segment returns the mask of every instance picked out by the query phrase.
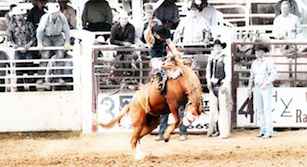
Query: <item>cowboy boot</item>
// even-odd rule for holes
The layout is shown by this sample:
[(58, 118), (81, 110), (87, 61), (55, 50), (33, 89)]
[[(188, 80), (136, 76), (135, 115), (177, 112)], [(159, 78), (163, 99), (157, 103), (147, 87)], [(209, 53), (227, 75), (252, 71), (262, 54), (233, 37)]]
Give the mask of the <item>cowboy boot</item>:
[(163, 76), (162, 80), (158, 83), (158, 89), (157, 87), (158, 92), (162, 92), (164, 89), (167, 78), (167, 75), (162, 74), (160, 75), (164, 75)]

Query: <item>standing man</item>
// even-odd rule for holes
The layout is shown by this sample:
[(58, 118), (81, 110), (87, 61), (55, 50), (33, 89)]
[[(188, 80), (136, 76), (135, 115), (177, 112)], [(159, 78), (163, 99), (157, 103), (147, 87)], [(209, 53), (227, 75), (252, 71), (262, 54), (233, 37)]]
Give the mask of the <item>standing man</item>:
[(281, 5), (283, 1), (288, 1), (290, 4), (290, 13), (291, 13), (297, 16), (298, 17), (300, 17), (300, 14), (298, 6), (296, 1), (294, 0), (279, 0), (275, 5), (274, 10), (275, 8), (275, 17), (276, 17), (282, 13), (281, 10)]
[(248, 90), (248, 96), (250, 99), (253, 92), (254, 100), (254, 107), (255, 105), (258, 116), (260, 131), (257, 137), (261, 137), (264, 139), (271, 138), (273, 135), (272, 107), (271, 105), (273, 89), (273, 83), (276, 78), (276, 74), (277, 74), (275, 66), (273, 62), (269, 59), (264, 57), (265, 53), (269, 51), (268, 48), (260, 44), (255, 46), (256, 61), (255, 59), (251, 66)]
[(291, 40), (296, 39), (296, 36), (297, 34), (302, 32), (303, 30), (298, 17), (290, 12), (290, 5), (289, 1), (283, 1), (281, 4), (281, 14), (277, 16), (274, 20), (273, 25), (273, 34), (277, 39), (286, 40)]
[[(46, 10), (46, 14), (42, 16), (37, 29), (37, 35), (36, 33), (37, 38), (38, 48), (41, 52), (41, 59), (44, 60), (40, 63), (40, 67), (47, 67), (48, 61), (45, 60), (52, 57), (50, 50), (43, 50), (45, 46), (64, 46), (65, 51), (71, 49), (70, 40), (70, 29), (66, 18), (63, 13), (60, 12), (60, 5), (57, 3), (48, 3), (46, 6), (48, 10)], [(64, 58), (64, 50), (55, 50), (56, 58), (60, 59)], [(61, 67), (65, 65), (63, 61), (57, 61), (56, 64), (57, 67)], [(63, 69), (57, 69), (55, 73), (57, 75), (63, 74)], [(40, 75), (45, 75), (47, 70), (39, 70), (38, 73)], [(61, 77), (56, 80), (61, 84), (65, 84), (65, 82)], [(43, 79), (39, 79), (36, 84), (40, 85), (44, 83)], [(65, 40), (63, 37), (62, 32), (64, 32)]]
[(210, 115), (210, 120), (208, 132), (207, 134), (209, 137), (214, 135), (215, 130), (219, 131), (215, 134), (218, 135), (219, 133), (218, 139), (227, 139), (230, 135), (230, 122), (231, 108), (232, 102), (230, 90), (231, 84), (231, 57), (221, 52), (226, 47), (226, 43), (222, 43), (218, 38), (211, 46), (213, 46), (213, 54), (209, 56), (208, 63), (207, 62), (206, 72), (207, 86), (209, 90)]
[[(290, 12), (290, 2), (288, 1), (283, 1), (281, 4), (281, 14), (277, 16), (274, 20), (273, 25), (273, 35), (274, 35), (276, 39), (278, 39), (291, 42), (292, 39), (292, 43), (296, 38), (297, 34), (302, 32), (303, 31), (299, 18), (295, 15), (291, 13)], [(285, 55), (293, 55), (298, 50), (292, 45), (282, 45), (280, 49), (281, 53)], [(293, 62), (293, 58), (289, 57), (291, 58), (288, 58), (288, 62), (291, 63)], [(289, 71), (294, 71), (292, 70), (292, 66), (290, 63), (289, 65)], [(289, 73), (289, 78), (292, 78), (292, 73)]]
[[(27, 21), (23, 18), (26, 13), (26, 9), (17, 6), (12, 9), (11, 13), (12, 19), (11, 23), (7, 29), (8, 39), (9, 43), (10, 41), (10, 46), (17, 50), (18, 47), (22, 47), (25, 49), (21, 51), (15, 51), (15, 60), (32, 60), (33, 58), (33, 53), (27, 50), (32, 46), (32, 45), (35, 41), (35, 31), (34, 27), (32, 23)], [(33, 75), (34, 73), (33, 69), (29, 70), (18, 70), (18, 67), (22, 67), (20, 68), (26, 67), (30, 68), (34, 66), (33, 62), (16, 62), (16, 66), (17, 68), (16, 72), (19, 77), (23, 75), (25, 73), (29, 75)], [(35, 83), (34, 79), (26, 78), (17, 78), (17, 83)], [(17, 90), (19, 91), (23, 91), (25, 90), (23, 86), (17, 86)], [(31, 86), (30, 85), (30, 90), (33, 91), (35, 90), (35, 87)]]

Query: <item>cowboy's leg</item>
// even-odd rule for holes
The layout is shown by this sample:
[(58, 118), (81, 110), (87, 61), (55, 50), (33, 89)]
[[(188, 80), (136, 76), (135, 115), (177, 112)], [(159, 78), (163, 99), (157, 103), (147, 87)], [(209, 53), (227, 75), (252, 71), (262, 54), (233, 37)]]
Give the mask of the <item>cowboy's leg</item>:
[(159, 127), (158, 136), (162, 138), (164, 134), (166, 127), (167, 129), (168, 124), (168, 120), (169, 114), (164, 114), (166, 115), (162, 115), (161, 114)]
[[(185, 125), (181, 124), (179, 127), (179, 130), (180, 136), (184, 135), (188, 135), (187, 128)], [(179, 117), (179, 118), (181, 122), (184, 116), (184, 113), (185, 105), (180, 105), (178, 109)]]
[(228, 98), (230, 98), (228, 92), (223, 93), (222, 94), (220, 90), (219, 93), (219, 109), (218, 124), (220, 135), (220, 137), (225, 138), (229, 137), (230, 135), (230, 112), (227, 107), (229, 100)]
[[(42, 61), (40, 63), (40, 68), (42, 68), (44, 69), (40, 69), (38, 72), (38, 75), (44, 75), (46, 74), (46, 70), (45, 67), (46, 68), (48, 63), (47, 59), (49, 59), (50, 55), (50, 50), (44, 50), (42, 51), (41, 52), (41, 57)], [(43, 39), (43, 44), (45, 47), (52, 46), (52, 42), (49, 37), (44, 36)], [(41, 76), (43, 77), (45, 76)]]
[(263, 99), (261, 89), (260, 91), (257, 87), (256, 89), (255, 87), (253, 95), (254, 97), (254, 105), (255, 103), (258, 119), (258, 124), (260, 127), (260, 132), (261, 134), (265, 134), (266, 132), (266, 128), (264, 116)]
[[(64, 40), (62, 36), (61, 35), (56, 37), (53, 40), (54, 47), (55, 46), (63, 46), (64, 44)], [(57, 60), (58, 59), (63, 59), (64, 57), (64, 50), (56, 50), (55, 52)], [(64, 65), (64, 61), (56, 61), (56, 64), (55, 62), (56, 67), (63, 67)], [(63, 73), (63, 69), (56, 69), (55, 72), (56, 75), (62, 75)]]
[(266, 132), (265, 134), (271, 136), (273, 135), (273, 128), (272, 111), (271, 103), (272, 101), (272, 94), (273, 88), (271, 84), (267, 89), (263, 90), (263, 98), (264, 114), (264, 118), (265, 122)]
[(216, 96), (212, 90), (210, 90), (209, 93), (209, 113), (210, 111), (209, 116), (209, 126), (207, 134), (207, 136), (211, 136), (215, 130), (216, 126), (216, 123), (218, 119), (218, 100)]
[(163, 64), (162, 58), (152, 58), (150, 62), (153, 70), (153, 72), (156, 76), (157, 74), (158, 80), (158, 86), (157, 90), (161, 92), (164, 88), (165, 82), (167, 78), (167, 76), (163, 74), (162, 69), (161, 71), (162, 62)]

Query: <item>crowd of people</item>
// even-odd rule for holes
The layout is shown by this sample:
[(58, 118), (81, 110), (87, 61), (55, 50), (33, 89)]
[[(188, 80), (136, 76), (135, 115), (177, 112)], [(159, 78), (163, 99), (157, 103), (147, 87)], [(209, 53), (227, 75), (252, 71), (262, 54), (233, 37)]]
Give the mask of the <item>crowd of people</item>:
[[(180, 17), (178, 8), (174, 0), (165, 0), (156, 10), (152, 3), (144, 3), (144, 18), (140, 21), (130, 22), (130, 17), (126, 11), (120, 11), (116, 20), (108, 2), (104, 0), (90, 0), (85, 3), (81, 17), (83, 29), (90, 31), (107, 31), (111, 33), (102, 37), (111, 44), (128, 47), (134, 46), (141, 47), (148, 45), (151, 65), (159, 79), (157, 91), (162, 92), (165, 87), (166, 78), (160, 67), (165, 57), (169, 54), (175, 55), (180, 54), (173, 43), (183, 43), (188, 45), (183, 47), (213, 47), (212, 52), (209, 57), (206, 70), (206, 79), (210, 97), (210, 124), (208, 136), (218, 136), (221, 140), (230, 137), (230, 130), (231, 95), (230, 91), (231, 79), (231, 53), (224, 53), (223, 49), (228, 45), (219, 39), (212, 40), (210, 34), (213, 27), (218, 25), (217, 20), (217, 10), (205, 0), (191, 0), (187, 2), (188, 15), (184, 18)], [(10, 10), (6, 16), (8, 41), (13, 49), (24, 48), (15, 52), (14, 60), (22, 60), (41, 59), (40, 65), (41, 69), (37, 71), (29, 70), (17, 70), (17, 83), (36, 83), (36, 85), (47, 85), (51, 83), (61, 86), (72, 80), (60, 76), (72, 72), (59, 68), (52, 70), (43, 68), (50, 67), (57, 67), (72, 66), (71, 61), (52, 61), (56, 59), (71, 58), (67, 51), (71, 49), (73, 43), (71, 39), (71, 29), (77, 29), (76, 9), (69, 5), (70, 0), (59, 0), (51, 3), (46, 0), (33, 0), (34, 7), (29, 11), (14, 4), (10, 5)], [(271, 107), (269, 103), (273, 87), (272, 83), (276, 78), (276, 70), (273, 63), (264, 57), (264, 53), (268, 51), (268, 47), (261, 45), (254, 47), (257, 59), (252, 64), (247, 96), (251, 97), (252, 91), (261, 120), (260, 131), (258, 137), (269, 138), (273, 136), (273, 128), (271, 114)], [(284, 40), (295, 39), (297, 33), (302, 33), (297, 6), (294, 0), (280, 0), (276, 5), (276, 16), (273, 26), (273, 33), (275, 38)], [(168, 115), (162, 115), (160, 129), (157, 141), (162, 140), (164, 131), (167, 124)], [(35, 67), (34, 62), (27, 61), (16, 63), (16, 67)], [(187, 140), (187, 127), (180, 127), (181, 140)], [(62, 46), (63, 50), (43, 50), (49, 46)], [(30, 76), (38, 73), (39, 78), (21, 78), (25, 74)], [(193, 44), (203, 42), (209, 44), (204, 46), (193, 46)], [(29, 47), (37, 46), (39, 51), (29, 51)], [(196, 52), (186, 52), (183, 54), (203, 54), (197, 50)], [(7, 56), (1, 52), (0, 59), (7, 60)], [(129, 52), (117, 52), (124, 58)], [(25, 91), (23, 86), (17, 86), (17, 91)], [(29, 89), (34, 92), (37, 87), (33, 86)], [(285, 52), (292, 46), (284, 46)], [(47, 78), (51, 73), (57, 77)], [(2, 68), (8, 64), (0, 64)], [(182, 106), (178, 112), (182, 113)], [(170, 29), (175, 30), (173, 35)], [(70, 91), (71, 88), (64, 87)], [(57, 87), (52, 90), (59, 90)], [(5, 82), (0, 79), (0, 83)], [(1, 87), (0, 91), (5, 91)]]

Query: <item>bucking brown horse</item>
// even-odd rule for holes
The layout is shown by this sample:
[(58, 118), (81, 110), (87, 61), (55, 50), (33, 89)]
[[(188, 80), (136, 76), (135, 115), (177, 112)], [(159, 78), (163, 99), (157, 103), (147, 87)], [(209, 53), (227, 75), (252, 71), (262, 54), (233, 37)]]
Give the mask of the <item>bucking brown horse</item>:
[[(164, 138), (165, 142), (169, 141), (171, 135), (175, 128), (182, 124), (188, 126), (203, 112), (202, 107), (202, 91), (200, 82), (197, 76), (191, 68), (184, 65), (180, 59), (176, 59), (174, 65), (166, 65), (164, 67), (170, 70), (180, 71), (180, 76), (174, 79), (169, 78), (166, 84), (165, 89), (162, 93), (157, 91), (157, 79), (154, 79), (150, 82), (141, 86), (139, 90), (135, 94), (131, 102), (124, 107), (119, 115), (108, 123), (95, 122), (99, 125), (105, 128), (110, 128), (119, 123), (123, 116), (130, 112), (130, 115), (133, 127), (133, 133), (130, 144), (135, 152), (135, 159), (141, 159), (145, 157), (140, 148), (140, 139), (154, 130), (159, 125), (160, 119), (160, 115), (165, 114), (172, 113), (174, 118), (174, 123), (168, 126), (164, 134)], [(180, 105), (185, 105), (185, 115), (182, 122), (179, 119), (178, 109)]]

